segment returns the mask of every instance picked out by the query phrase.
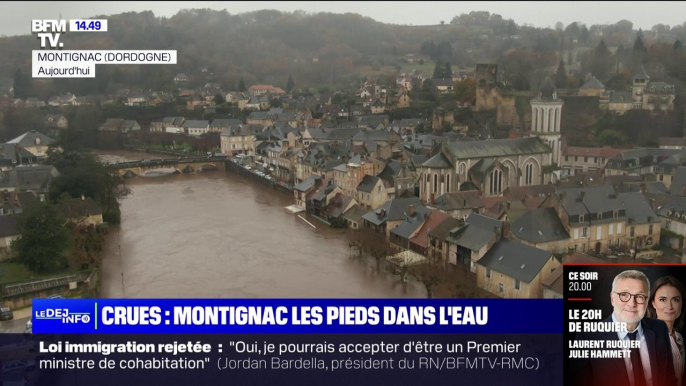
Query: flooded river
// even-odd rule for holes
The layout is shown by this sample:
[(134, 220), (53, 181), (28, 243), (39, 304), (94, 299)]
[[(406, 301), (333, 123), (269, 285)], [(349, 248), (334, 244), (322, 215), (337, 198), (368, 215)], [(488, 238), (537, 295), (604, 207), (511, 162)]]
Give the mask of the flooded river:
[[(122, 225), (112, 226), (103, 258), (101, 296), (107, 298), (283, 298), (300, 297), (305, 298), (340, 297), (360, 298), (425, 297), (425, 292), (419, 283), (400, 284), (396, 277), (383, 271), (377, 272), (373, 258), (363, 261), (351, 257), (344, 230), (333, 229), (310, 218), (316, 230), (283, 208), (293, 203), (293, 198), (247, 178), (222, 171), (151, 178), (136, 178), (129, 180), (133, 194), (121, 203)], [(108, 162), (160, 158), (146, 153), (120, 152), (99, 152), (99, 156)]]

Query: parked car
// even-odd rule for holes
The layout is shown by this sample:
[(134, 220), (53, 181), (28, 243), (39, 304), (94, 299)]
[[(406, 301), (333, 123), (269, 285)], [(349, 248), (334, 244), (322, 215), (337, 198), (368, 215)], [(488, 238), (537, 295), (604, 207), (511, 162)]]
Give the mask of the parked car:
[(25, 371), (33, 371), (33, 367), (34, 361), (17, 360), (7, 362), (2, 365), (2, 373), (21, 373)]
[(47, 299), (64, 299), (64, 297), (60, 295), (52, 295), (46, 298)]
[(26, 330), (32, 330), (32, 318), (30, 318), (26, 323)]
[(8, 307), (0, 307), (0, 320), (12, 320), (13, 318), (13, 314), (12, 310)]

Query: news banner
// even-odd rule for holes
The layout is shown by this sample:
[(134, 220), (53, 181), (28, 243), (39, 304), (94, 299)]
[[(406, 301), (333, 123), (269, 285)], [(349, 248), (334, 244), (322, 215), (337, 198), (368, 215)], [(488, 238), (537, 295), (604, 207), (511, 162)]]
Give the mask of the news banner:
[[(434, 300), (354, 299), (35, 299), (33, 307), (33, 331), (37, 338), (36, 351), (42, 358), (39, 365), (42, 370), (58, 373), (65, 370), (79, 370), (85, 372), (82, 378), (103, 376), (103, 372), (117, 372), (115, 383), (127, 378), (140, 376), (139, 371), (167, 374), (159, 370), (179, 370), (182, 374), (169, 373), (170, 381), (189, 372), (211, 383), (230, 375), (232, 380), (265, 384), (291, 376), (329, 384), (348, 384), (362, 377), (369, 381), (404, 383), (409, 380), (440, 382), (455, 376), (470, 382), (497, 382), (505, 376), (514, 384), (560, 384), (562, 375), (562, 350), (560, 336), (562, 320), (562, 305), (559, 301), (542, 299), (511, 301), (495, 299)], [(546, 309), (547, 317), (532, 319), (522, 316), (535, 314)], [(52, 340), (39, 340), (45, 334), (52, 336)]]

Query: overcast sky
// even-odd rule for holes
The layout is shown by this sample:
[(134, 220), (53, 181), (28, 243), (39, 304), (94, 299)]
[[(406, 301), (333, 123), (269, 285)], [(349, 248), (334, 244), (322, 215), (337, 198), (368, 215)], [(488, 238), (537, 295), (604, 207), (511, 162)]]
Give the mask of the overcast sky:
[(448, 23), (454, 16), (473, 11), (486, 11), (499, 14), (506, 19), (512, 19), (518, 24), (528, 24), (540, 27), (553, 27), (558, 20), (566, 24), (579, 21), (588, 25), (612, 23), (625, 19), (632, 21), (635, 28), (649, 29), (656, 24), (676, 25), (686, 22), (686, 2), (526, 2), (471, 2), (467, 1), (455, 2), (307, 2), (294, 1), (286, 2), (267, 1), (253, 2), (209, 1), (187, 2), (144, 2), (64, 2), (0, 2), (0, 33), (8, 36), (30, 34), (30, 20), (35, 19), (57, 19), (61, 13), (63, 19), (85, 18), (100, 15), (108, 15), (126, 12), (151, 10), (157, 16), (170, 17), (182, 9), (197, 8), (226, 9), (229, 13), (234, 14), (263, 9), (274, 9), (284, 11), (303, 10), (309, 12), (357, 13), (385, 23), (416, 25), (438, 24), (442, 20)]

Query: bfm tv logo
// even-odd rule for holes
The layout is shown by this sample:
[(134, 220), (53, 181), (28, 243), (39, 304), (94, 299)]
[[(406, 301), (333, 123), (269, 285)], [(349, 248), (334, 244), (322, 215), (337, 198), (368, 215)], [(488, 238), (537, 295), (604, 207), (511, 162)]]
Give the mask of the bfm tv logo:
[(39, 320), (61, 320), (65, 324), (89, 323), (91, 319), (90, 313), (70, 313), (68, 309), (48, 309), (40, 311), (35, 311), (35, 318)]

